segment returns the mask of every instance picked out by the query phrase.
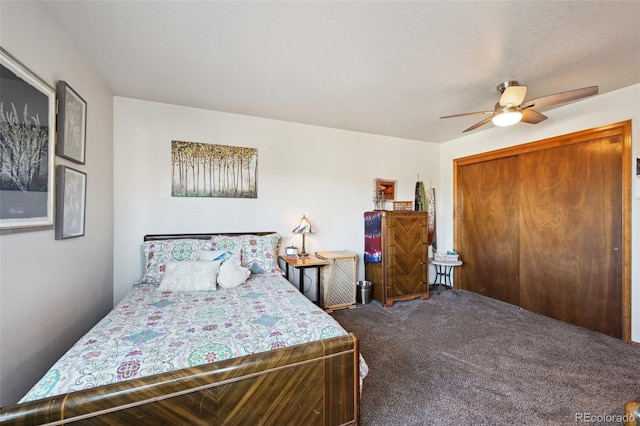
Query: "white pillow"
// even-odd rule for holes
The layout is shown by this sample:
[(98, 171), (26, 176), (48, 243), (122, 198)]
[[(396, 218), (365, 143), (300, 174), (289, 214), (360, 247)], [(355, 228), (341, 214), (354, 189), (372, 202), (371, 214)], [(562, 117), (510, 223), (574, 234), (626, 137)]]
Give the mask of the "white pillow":
[(168, 261), (166, 267), (159, 289), (173, 291), (209, 291), (216, 290), (216, 285), (218, 270), (221, 265), (217, 262), (187, 261)]
[(197, 260), (198, 251), (203, 250), (209, 250), (213, 249), (211, 240), (183, 239), (177, 239), (175, 240), (147, 241), (143, 244), (145, 268), (144, 281), (157, 285), (161, 283), (166, 266), (169, 261), (184, 261)]
[(227, 288), (237, 287), (245, 282), (251, 273), (249, 269), (241, 266), (241, 262), (235, 258), (231, 258), (221, 264), (218, 275), (218, 283), (220, 287)]

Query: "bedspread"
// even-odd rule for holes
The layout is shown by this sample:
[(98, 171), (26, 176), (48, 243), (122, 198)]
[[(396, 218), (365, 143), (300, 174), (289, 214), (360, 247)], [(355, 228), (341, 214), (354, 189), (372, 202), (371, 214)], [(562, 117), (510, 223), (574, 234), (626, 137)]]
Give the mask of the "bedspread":
[(248, 281), (239, 287), (206, 292), (176, 292), (162, 291), (152, 285), (137, 285), (111, 312), (72, 347), (19, 402), (24, 402), (74, 391), (231, 358), (332, 337), (347, 333), (334, 319), (312, 303), (281, 275), (252, 275)]

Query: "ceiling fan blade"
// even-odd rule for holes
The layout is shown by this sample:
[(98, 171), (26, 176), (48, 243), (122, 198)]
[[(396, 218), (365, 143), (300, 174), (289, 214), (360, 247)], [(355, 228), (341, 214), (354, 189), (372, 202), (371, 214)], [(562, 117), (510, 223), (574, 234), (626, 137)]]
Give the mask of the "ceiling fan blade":
[(493, 117), (488, 117), (470, 127), (463, 131), (463, 133), (471, 131), (491, 121)]
[(525, 109), (527, 110), (521, 110), (523, 115), (521, 119), (521, 122), (532, 124), (536, 124), (547, 119), (548, 118), (544, 115), (534, 110), (530, 109)]
[(591, 86), (583, 88), (572, 90), (525, 101), (522, 105), (523, 109), (532, 107), (541, 108), (563, 103), (594, 95), (598, 93), (598, 86)]
[(445, 116), (440, 117), (440, 119), (449, 118), (461, 117), (468, 116), (486, 114), (493, 114), (493, 111), (480, 111), (478, 112), (474, 112), (458, 114), (453, 115)]
[(499, 102), (500, 106), (505, 106), (509, 105), (518, 106), (522, 103), (526, 95), (527, 86), (521, 86), (513, 85), (505, 88), (500, 98)]

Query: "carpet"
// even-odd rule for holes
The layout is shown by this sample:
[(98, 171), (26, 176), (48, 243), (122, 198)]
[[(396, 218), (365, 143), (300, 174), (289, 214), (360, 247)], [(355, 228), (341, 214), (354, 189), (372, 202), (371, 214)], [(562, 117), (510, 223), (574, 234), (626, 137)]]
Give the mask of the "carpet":
[(344, 328), (358, 335), (362, 355), (368, 364), (370, 371), (364, 382), (361, 401), (361, 422), (363, 426), (392, 425), (515, 425), (621, 424), (624, 402), (640, 395), (640, 348), (605, 335), (536, 314), (506, 303), (469, 292), (444, 290), (439, 294), (433, 291), (430, 299), (398, 302), (387, 309), (376, 301), (331, 313)]

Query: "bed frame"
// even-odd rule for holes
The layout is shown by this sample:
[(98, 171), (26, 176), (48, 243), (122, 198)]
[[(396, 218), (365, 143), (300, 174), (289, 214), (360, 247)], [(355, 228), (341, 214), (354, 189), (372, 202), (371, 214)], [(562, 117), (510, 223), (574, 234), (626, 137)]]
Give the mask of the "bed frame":
[[(360, 380), (359, 375), (359, 343), (354, 334), (332, 338), (241, 357), (107, 385), (6, 407), (0, 408), (0, 425), (36, 425), (89, 424), (93, 425), (140, 424), (245, 425), (359, 425)], [(183, 238), (210, 238), (212, 234), (182, 234), (178, 235), (146, 235), (144, 241)], [(217, 235), (243, 235), (226, 233)], [(269, 234), (265, 232), (254, 235)]]

